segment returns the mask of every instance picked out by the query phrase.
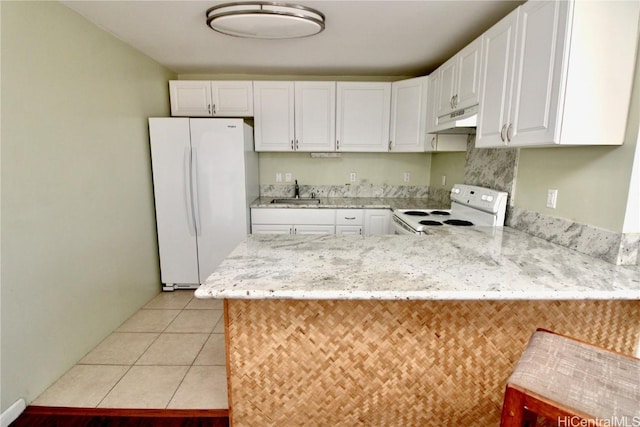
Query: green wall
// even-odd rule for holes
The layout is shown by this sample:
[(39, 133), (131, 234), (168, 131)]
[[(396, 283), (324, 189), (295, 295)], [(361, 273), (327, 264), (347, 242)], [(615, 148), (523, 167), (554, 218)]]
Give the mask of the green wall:
[[(434, 153), (432, 157), (430, 173), (430, 186), (435, 189), (440, 189), (451, 190), (453, 184), (464, 183), (464, 174), (466, 158), (466, 152), (444, 152), (442, 153)], [(446, 177), (445, 184), (442, 186), (442, 176)]]
[[(640, 187), (640, 183), (632, 180), (632, 172), (638, 148), (638, 130), (640, 122), (640, 55), (637, 55), (634, 81), (624, 144), (620, 146), (606, 147), (564, 147), (521, 149), (518, 165), (514, 206), (557, 217), (565, 218), (615, 232), (630, 232), (639, 233), (637, 217), (640, 217), (640, 210), (637, 205), (630, 208), (635, 212), (636, 221), (633, 228), (625, 227), (625, 212), (633, 191), (637, 197)], [(558, 189), (557, 209), (546, 208), (546, 197), (547, 189)]]
[(3, 2), (1, 6), (1, 108), (2, 280), (1, 299), (1, 407), (3, 411), (21, 397), (29, 403), (122, 322), (160, 291), (160, 286), (147, 124), (147, 116), (168, 115), (168, 81), (174, 74), (90, 23), (76, 13), (56, 2)]
[[(341, 185), (350, 183), (350, 172), (356, 172), (356, 185), (365, 182), (375, 185), (415, 185), (424, 186), (429, 185), (429, 172), (432, 155), (421, 153), (340, 153), (342, 157), (332, 158), (311, 158), (310, 153), (263, 153), (259, 154), (260, 183), (276, 185), (285, 184), (276, 182), (276, 173), (282, 173), (283, 182), (286, 173), (292, 173), (292, 179), (298, 179), (299, 184), (320, 185)], [(410, 182), (404, 182), (404, 172), (410, 172)]]

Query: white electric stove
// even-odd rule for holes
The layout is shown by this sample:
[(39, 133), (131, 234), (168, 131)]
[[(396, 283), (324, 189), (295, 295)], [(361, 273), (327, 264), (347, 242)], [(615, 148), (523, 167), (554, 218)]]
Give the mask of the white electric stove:
[(455, 184), (451, 191), (451, 209), (403, 209), (395, 210), (393, 216), (394, 234), (426, 234), (426, 230), (433, 227), (450, 226), (469, 226), (500, 227), (504, 225), (505, 216), (508, 193), (486, 188), (461, 184)]

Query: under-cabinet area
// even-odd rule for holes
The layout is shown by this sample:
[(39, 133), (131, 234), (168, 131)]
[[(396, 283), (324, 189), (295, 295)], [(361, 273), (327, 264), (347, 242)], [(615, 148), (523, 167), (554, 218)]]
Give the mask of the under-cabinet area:
[(361, 209), (303, 208), (251, 208), (251, 234), (351, 234), (362, 235), (389, 234), (391, 230), (391, 209)]

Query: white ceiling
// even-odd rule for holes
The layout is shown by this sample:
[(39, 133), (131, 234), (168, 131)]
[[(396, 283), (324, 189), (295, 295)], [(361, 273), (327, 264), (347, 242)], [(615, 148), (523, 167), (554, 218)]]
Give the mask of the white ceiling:
[(443, 1), (421, 0), (382, 0), (296, 1), (296, 3), (318, 9), (326, 16), (326, 28), (324, 32), (308, 38), (288, 40), (262, 40), (235, 38), (217, 33), (208, 28), (205, 21), (205, 13), (208, 8), (225, 1), (158, 1), (152, 0), (108, 1), (96, 0), (74, 1), (64, 0), (63, 3), (97, 25), (179, 74), (268, 74), (309, 75), (414, 76), (427, 74), (523, 2), (499, 0), (455, 0)]

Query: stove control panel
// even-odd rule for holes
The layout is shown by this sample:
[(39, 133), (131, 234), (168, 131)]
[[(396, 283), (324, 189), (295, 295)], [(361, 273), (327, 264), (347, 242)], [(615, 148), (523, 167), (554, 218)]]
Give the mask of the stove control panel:
[(456, 184), (451, 191), (451, 200), (463, 205), (486, 211), (486, 212), (497, 213), (504, 210), (506, 206), (507, 197), (508, 193), (487, 188), (461, 184)]

